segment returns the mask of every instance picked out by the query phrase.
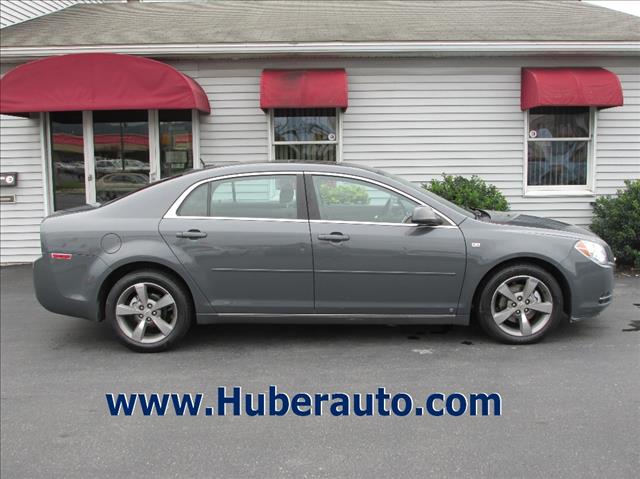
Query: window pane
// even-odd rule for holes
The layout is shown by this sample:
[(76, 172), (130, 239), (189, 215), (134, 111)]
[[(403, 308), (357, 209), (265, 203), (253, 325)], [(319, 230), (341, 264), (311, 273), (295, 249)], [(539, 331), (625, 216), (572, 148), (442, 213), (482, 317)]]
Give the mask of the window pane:
[(298, 217), (297, 210), (296, 175), (275, 175), (269, 176), (250, 177), (219, 181), (212, 183), (211, 206), (210, 204), (211, 216), (230, 217), (265, 218), (275, 218), (294, 219)]
[(587, 185), (587, 179), (588, 141), (557, 141), (553, 142), (545, 141), (543, 142), (528, 142), (528, 185)]
[(179, 208), (177, 214), (179, 216), (207, 216), (208, 190), (208, 184), (203, 184), (194, 189), (184, 201)]
[(191, 110), (161, 110), (159, 114), (160, 156), (160, 162), (161, 178), (169, 177), (193, 168), (192, 127), (192, 114)]
[(336, 144), (300, 144), (298, 145), (276, 145), (275, 150), (275, 157), (276, 161), (285, 161), (289, 160), (306, 161), (315, 161), (336, 162)]
[(108, 201), (140, 188), (149, 182), (149, 148), (147, 111), (97, 111), (93, 113), (94, 125), (94, 145), (96, 168), (95, 174), (96, 182), (96, 197), (98, 202)]
[(589, 137), (589, 108), (583, 107), (542, 107), (529, 110), (529, 138), (560, 138)]
[(417, 204), (401, 195), (386, 189), (362, 181), (326, 176), (314, 176), (313, 181), (315, 193), (318, 203), (321, 220), (402, 223), (409, 218)]
[(278, 109), (274, 111), (274, 141), (278, 142), (283, 141), (289, 141), (293, 142), (302, 141), (336, 141), (336, 109)]
[(61, 210), (86, 204), (83, 129), (82, 112), (57, 112), (50, 114), (51, 130), (51, 149), (54, 210)]

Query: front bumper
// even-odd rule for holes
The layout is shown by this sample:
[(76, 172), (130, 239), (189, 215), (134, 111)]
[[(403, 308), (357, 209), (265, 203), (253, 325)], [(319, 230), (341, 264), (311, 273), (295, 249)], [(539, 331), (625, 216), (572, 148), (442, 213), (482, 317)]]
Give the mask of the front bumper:
[(600, 265), (574, 251), (570, 256), (571, 268), (567, 268), (573, 272), (571, 280), (571, 321), (577, 321), (598, 315), (612, 303), (614, 286), (614, 264)]

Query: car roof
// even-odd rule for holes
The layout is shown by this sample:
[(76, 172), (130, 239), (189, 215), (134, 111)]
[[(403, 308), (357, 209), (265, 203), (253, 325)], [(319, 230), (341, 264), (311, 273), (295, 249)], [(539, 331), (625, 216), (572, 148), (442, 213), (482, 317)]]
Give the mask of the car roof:
[(244, 162), (231, 164), (213, 165), (207, 167), (206, 170), (215, 174), (211, 176), (219, 176), (228, 174), (252, 172), (271, 171), (310, 171), (345, 172), (351, 170), (352, 173), (360, 173), (367, 172), (381, 174), (381, 172), (372, 168), (357, 164), (313, 161), (306, 162), (298, 161), (260, 161), (258, 162)]

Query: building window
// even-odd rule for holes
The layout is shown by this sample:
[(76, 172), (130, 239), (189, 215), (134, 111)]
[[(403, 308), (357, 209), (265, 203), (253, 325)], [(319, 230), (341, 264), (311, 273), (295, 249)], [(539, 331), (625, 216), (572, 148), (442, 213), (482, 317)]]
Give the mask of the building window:
[(51, 197), (54, 211), (80, 206), (87, 203), (108, 201), (145, 186), (151, 180), (172, 176), (199, 166), (199, 162), (193, 163), (198, 148), (197, 135), (198, 116), (193, 110), (123, 110), (119, 111), (52, 112), (47, 114), (51, 168)]
[(50, 122), (51, 162), (53, 209), (58, 210), (66, 209), (84, 205), (86, 201), (85, 172), (83, 130), (83, 124), (82, 111), (74, 112), (56, 112), (50, 114)]
[(319, 109), (272, 109), (272, 156), (275, 161), (317, 161), (334, 162), (338, 161), (340, 153), (339, 110), (334, 108)]
[(537, 107), (527, 111), (527, 186), (529, 191), (587, 190), (591, 189), (590, 177), (593, 170), (593, 136), (595, 111), (587, 107)]
[(160, 177), (164, 178), (172, 176), (193, 168), (193, 144), (192, 121), (192, 110), (160, 110), (159, 115), (160, 159)]
[(149, 183), (150, 158), (149, 153), (149, 136), (148, 113), (145, 109), (138, 111), (97, 111), (93, 113), (93, 128), (96, 188), (96, 201), (103, 202), (111, 200), (140, 188)]

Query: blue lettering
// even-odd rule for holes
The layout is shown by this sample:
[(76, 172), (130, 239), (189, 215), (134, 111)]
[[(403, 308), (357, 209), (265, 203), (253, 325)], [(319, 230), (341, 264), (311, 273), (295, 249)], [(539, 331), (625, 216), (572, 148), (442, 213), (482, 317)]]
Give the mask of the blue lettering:
[(433, 416), (443, 416), (444, 414), (443, 409), (437, 409), (434, 407), (434, 403), (436, 400), (440, 401), (444, 401), (444, 395), (441, 393), (433, 393), (428, 396), (426, 403), (426, 408), (429, 414)]
[(233, 387), (233, 394), (230, 396), (226, 396), (226, 387), (222, 387), (218, 387), (218, 403), (217, 408), (219, 416), (225, 416), (226, 412), (226, 405), (230, 403), (233, 407), (233, 415), (238, 417), (241, 413), (240, 409), (241, 405), (241, 387)]

